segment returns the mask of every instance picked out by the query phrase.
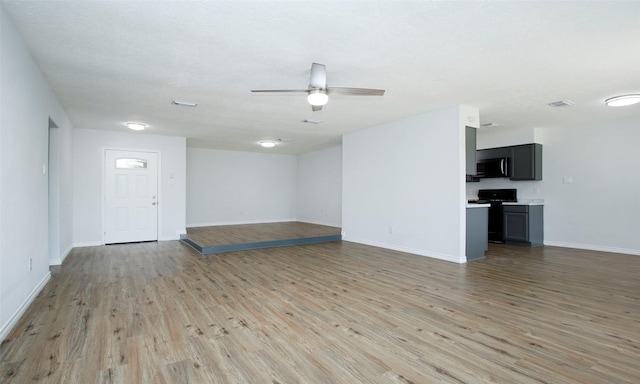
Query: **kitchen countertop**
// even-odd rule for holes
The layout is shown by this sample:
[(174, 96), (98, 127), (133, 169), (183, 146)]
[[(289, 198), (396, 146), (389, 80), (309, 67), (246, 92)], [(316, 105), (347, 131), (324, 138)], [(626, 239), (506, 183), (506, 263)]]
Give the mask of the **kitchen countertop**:
[(544, 199), (520, 199), (516, 202), (504, 202), (501, 204), (506, 205), (544, 205)]
[(492, 205), (488, 204), (484, 204), (470, 203), (466, 203), (466, 208), (488, 208)]

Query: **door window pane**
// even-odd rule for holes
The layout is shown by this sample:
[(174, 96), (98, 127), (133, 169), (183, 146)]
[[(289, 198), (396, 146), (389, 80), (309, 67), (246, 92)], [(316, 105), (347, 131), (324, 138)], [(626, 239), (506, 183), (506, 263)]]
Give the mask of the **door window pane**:
[(116, 159), (116, 168), (119, 169), (128, 169), (147, 168), (147, 160), (143, 159), (131, 158), (118, 158), (120, 159)]

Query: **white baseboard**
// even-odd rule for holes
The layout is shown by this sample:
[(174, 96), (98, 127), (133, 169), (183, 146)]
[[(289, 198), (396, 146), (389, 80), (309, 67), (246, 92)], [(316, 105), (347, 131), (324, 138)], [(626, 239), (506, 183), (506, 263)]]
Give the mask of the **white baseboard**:
[(96, 246), (100, 246), (105, 245), (104, 242), (100, 241), (95, 241), (97, 242), (82, 242), (74, 243), (71, 248), (89, 247)]
[(359, 239), (350, 238), (346, 238), (343, 233), (343, 241), (347, 241), (391, 250), (414, 254), (447, 261), (457, 263), (467, 263), (466, 256), (457, 257), (452, 255), (442, 254), (432, 252), (426, 252), (423, 250), (406, 247), (398, 246), (391, 244)]
[(74, 247), (74, 245), (70, 245), (61, 255), (59, 258), (52, 260), (50, 260), (50, 266), (56, 266), (61, 265)]
[(213, 226), (234, 225), (257, 224), (279, 223), (286, 222), (293, 222), (298, 221), (294, 218), (289, 219), (283, 219), (263, 221), (258, 220), (252, 221), (239, 221), (217, 222), (198, 223), (188, 224), (186, 228), (204, 227)]
[(180, 236), (178, 235), (174, 235), (176, 236), (160, 237), (159, 236), (158, 241), (171, 241), (180, 240)]
[(300, 220), (296, 220), (299, 222), (312, 224), (326, 226), (334, 227), (339, 228), (341, 227), (341, 223), (327, 222), (318, 221)]
[(544, 240), (544, 245), (561, 247), (568, 248), (582, 249), (587, 250), (607, 252), (613, 253), (617, 253), (635, 255), (640, 255), (640, 250), (636, 249), (620, 248), (595, 245), (575, 243), (560, 242), (552, 241), (548, 241)]
[(20, 306), (2, 326), (0, 329), (0, 341), (4, 340), (5, 338), (10, 332), (20, 319), (26, 310), (33, 301), (42, 290), (50, 279), (51, 277), (50, 271), (47, 273), (36, 287), (32, 291), (25, 300)]

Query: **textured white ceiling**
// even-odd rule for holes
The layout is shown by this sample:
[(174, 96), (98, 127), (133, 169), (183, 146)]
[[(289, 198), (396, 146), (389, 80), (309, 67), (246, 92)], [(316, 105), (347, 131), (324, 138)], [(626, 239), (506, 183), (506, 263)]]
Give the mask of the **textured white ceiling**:
[[(321, 149), (341, 142), (341, 134), (455, 104), (465, 104), (480, 107), (481, 123), (496, 122), (507, 128), (548, 127), (612, 120), (640, 115), (640, 105), (623, 108), (606, 108), (602, 102), (606, 97), (640, 91), (640, 1), (538, 1), (532, 2), (452, 1), (1, 1), (67, 112), (75, 127), (125, 131), (124, 121), (141, 121), (151, 125), (144, 133), (186, 136), (189, 146), (222, 149), (296, 154)], [(250, 89), (306, 88), (312, 62), (327, 64), (328, 85), (387, 89), (383, 97), (333, 96), (321, 112), (312, 112), (304, 94), (282, 95), (251, 94)], [(291, 139), (269, 150), (256, 146), (257, 141), (282, 138)], [(572, 107), (550, 108), (547, 103), (563, 99), (576, 103)], [(199, 103), (197, 108), (171, 106), (172, 99)], [(322, 120), (319, 125), (301, 123), (303, 119)]]

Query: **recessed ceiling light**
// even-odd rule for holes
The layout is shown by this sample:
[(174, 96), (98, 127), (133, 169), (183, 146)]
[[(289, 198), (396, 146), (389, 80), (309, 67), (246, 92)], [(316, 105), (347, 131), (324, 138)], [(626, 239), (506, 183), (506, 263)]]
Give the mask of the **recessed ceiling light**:
[(260, 141), (259, 144), (263, 147), (267, 148), (271, 148), (275, 146), (277, 143), (274, 141), (269, 140), (267, 141)]
[(198, 104), (193, 102), (180, 101), (176, 100), (172, 100), (171, 104), (179, 106), (193, 107), (193, 108), (197, 107)]
[(136, 130), (144, 130), (147, 126), (146, 124), (137, 122), (127, 122), (126, 125), (129, 129)]
[(574, 104), (573, 102), (566, 100), (562, 100), (554, 102), (547, 104), (550, 106), (555, 107), (559, 107), (570, 106)]
[(626, 106), (638, 103), (640, 102), (640, 94), (630, 94), (628, 95), (624, 95), (612, 97), (605, 100), (606, 106)]

